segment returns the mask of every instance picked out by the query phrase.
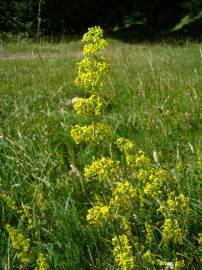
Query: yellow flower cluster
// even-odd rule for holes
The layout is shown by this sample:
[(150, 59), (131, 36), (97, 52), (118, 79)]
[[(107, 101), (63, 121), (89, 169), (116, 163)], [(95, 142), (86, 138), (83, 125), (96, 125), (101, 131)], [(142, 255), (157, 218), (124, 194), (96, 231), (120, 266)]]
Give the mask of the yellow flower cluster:
[[(75, 84), (80, 87), (90, 91), (91, 93), (95, 93), (104, 87), (104, 77), (107, 75), (110, 68), (110, 65), (107, 60), (104, 56), (96, 56), (96, 53), (100, 50), (104, 49), (107, 45), (107, 42), (103, 38), (103, 30), (99, 27), (88, 28), (89, 30), (83, 37), (82, 42), (87, 43), (84, 47), (83, 52), (85, 56), (82, 61), (78, 65), (78, 75), (75, 81)], [(95, 124), (81, 127), (82, 126), (77, 125), (71, 129), (71, 135), (73, 139), (76, 144), (84, 143), (91, 144), (98, 144), (104, 139), (108, 139), (112, 134), (110, 128), (105, 125), (101, 123), (97, 123), (99, 124)], [(103, 112), (105, 105), (104, 99), (94, 94), (87, 99), (82, 98), (75, 102), (74, 107), (77, 114), (81, 116), (100, 116)]]
[(168, 208), (170, 212), (177, 212), (180, 208), (180, 211), (184, 212), (184, 213), (188, 211), (188, 198), (184, 196), (185, 195), (181, 193), (177, 198), (177, 195), (176, 197), (174, 192), (171, 192), (168, 197), (167, 202), (167, 208)]
[(22, 204), (22, 210), (17, 211), (20, 213), (21, 213), (21, 220), (25, 220), (26, 219), (28, 223), (28, 228), (30, 231), (33, 227), (33, 216), (31, 212), (29, 207), (25, 205)]
[(97, 92), (98, 90), (103, 89), (104, 85), (104, 83), (100, 75), (97, 71), (90, 70), (86, 72), (79, 72), (77, 77), (75, 81), (75, 84), (79, 87), (81, 87), (85, 89), (89, 90), (93, 93)]
[(88, 32), (84, 34), (83, 39), (82, 37), (82, 42), (96, 42), (97, 39), (103, 38), (103, 33), (104, 35), (103, 29), (99, 26), (96, 26), (88, 28)]
[(71, 128), (71, 136), (76, 144), (84, 143), (89, 144), (99, 144), (102, 140), (107, 139), (108, 139), (111, 137), (112, 133), (111, 129), (106, 125), (102, 123), (96, 123), (98, 124), (94, 124), (86, 126), (82, 126), (78, 125), (78, 124)]
[(128, 154), (129, 153), (134, 152), (135, 146), (134, 144), (131, 140), (121, 137), (117, 139), (116, 143), (120, 151), (124, 153), (124, 154)]
[(181, 244), (183, 239), (183, 232), (181, 228), (180, 227), (178, 220), (174, 219), (173, 220), (169, 219), (165, 219), (165, 221), (163, 227), (163, 240), (164, 244), (168, 245), (171, 242), (175, 244)]
[(184, 260), (175, 260), (174, 267), (175, 270), (179, 270), (184, 268), (185, 267), (185, 263)]
[(119, 172), (119, 162), (117, 161), (115, 161), (108, 157), (102, 157), (101, 159), (93, 161), (91, 165), (86, 166), (84, 169), (84, 176), (87, 181), (91, 180), (92, 178), (96, 177), (101, 181), (105, 179), (110, 179), (111, 180), (117, 176)]
[(106, 105), (104, 100), (101, 97), (93, 95), (88, 98), (80, 98), (73, 104), (74, 109), (79, 116), (99, 116), (103, 113), (105, 105)]
[(85, 33), (83, 37), (82, 42), (86, 43), (90, 43), (86, 45), (84, 47), (83, 54), (86, 55), (94, 55), (99, 51), (107, 47), (107, 43), (105, 39), (103, 37), (103, 31), (100, 26), (97, 26), (89, 28), (87, 33)]
[(144, 190), (144, 193), (149, 196), (154, 197), (159, 196), (157, 195), (161, 194), (161, 188), (164, 184), (165, 183), (165, 179), (166, 171), (165, 171), (161, 169), (156, 168), (152, 168), (147, 172), (149, 172), (149, 176), (146, 183)]
[(12, 200), (10, 196), (4, 193), (0, 193), (0, 197), (6, 204), (9, 208), (13, 210), (18, 212), (18, 207), (16, 206), (16, 202)]
[[(150, 160), (143, 151), (136, 152), (135, 145), (131, 140), (122, 137), (117, 139), (115, 143), (120, 151), (124, 156), (127, 169), (120, 170), (120, 162), (114, 160), (108, 157), (102, 157), (101, 159), (95, 160), (89, 165), (85, 167), (83, 175), (86, 182), (95, 181), (93, 182), (96, 192), (101, 192), (96, 196), (96, 201), (88, 211), (86, 218), (89, 223), (99, 226), (104, 222), (109, 222), (110, 232), (113, 230), (113, 224), (117, 236), (112, 239), (113, 251), (116, 266), (111, 267), (123, 270), (133, 270), (137, 268), (152, 269), (173, 269), (183, 269), (185, 264), (184, 260), (175, 256), (171, 261), (164, 261), (164, 258), (171, 259), (174, 254), (178, 254), (179, 248), (182, 251), (184, 247), (184, 239), (186, 235), (186, 223), (189, 206), (189, 199), (181, 193), (178, 197), (174, 192), (166, 193), (170, 187), (166, 180), (166, 171), (160, 168), (155, 154), (154, 160), (158, 164), (154, 166)], [(78, 65), (78, 75), (75, 81), (76, 86), (83, 88), (88, 93), (90, 93), (88, 98), (81, 98), (76, 101), (73, 106), (75, 111), (79, 116), (92, 117), (102, 115), (106, 104), (105, 99), (107, 94), (104, 90), (104, 80), (108, 74), (110, 66), (106, 58), (97, 53), (107, 47), (107, 43), (103, 38), (103, 30), (99, 27), (93, 27), (84, 35), (82, 40), (85, 44), (83, 50), (84, 57)], [(75, 125), (71, 130), (71, 135), (75, 143), (98, 144), (103, 140), (108, 139), (112, 137), (112, 131), (105, 125), (101, 123), (98, 123), (86, 126)], [(201, 246), (202, 239), (201, 234), (198, 241)], [(163, 243), (163, 249), (155, 248)], [(136, 265), (136, 257), (141, 265)], [(162, 238), (159, 239), (159, 232), (162, 232)], [(184, 253), (182, 258), (186, 258), (188, 254)], [(137, 254), (133, 255), (133, 247)], [(110, 156), (114, 153), (110, 151)], [(159, 240), (163, 240), (158, 245)]]
[(103, 89), (104, 85), (104, 79), (108, 74), (110, 69), (110, 65), (107, 60), (104, 56), (100, 56), (100, 57), (93, 60), (89, 59), (88, 57), (84, 57), (82, 61), (78, 64), (78, 75), (75, 81), (76, 86), (80, 87), (84, 89), (88, 90), (93, 93), (98, 92), (98, 90)]
[(50, 269), (45, 257), (43, 253), (39, 253), (37, 261), (37, 265), (34, 270), (48, 270)]
[(147, 222), (145, 223), (146, 235), (146, 243), (150, 246), (152, 243), (154, 239), (153, 234), (152, 226)]
[(109, 219), (110, 214), (109, 207), (105, 205), (101, 204), (99, 205), (97, 205), (93, 207), (88, 210), (87, 219), (88, 220), (90, 224), (94, 224), (98, 226), (100, 225), (102, 221), (107, 219), (108, 217)]
[(150, 165), (150, 161), (148, 157), (147, 158), (144, 152), (140, 150), (136, 155), (128, 154), (126, 154), (126, 162), (128, 166), (132, 169), (144, 168), (149, 166)]
[(103, 39), (103, 30), (99, 27), (93, 27), (88, 29), (90, 30), (83, 36), (83, 43), (89, 43), (85, 45), (83, 49), (83, 54), (86, 55), (78, 65), (78, 75), (76, 79), (75, 78), (75, 83), (77, 86), (90, 91), (91, 93), (95, 93), (104, 88), (104, 78), (109, 73), (110, 65), (106, 58), (107, 57), (95, 55), (97, 52), (103, 49), (108, 45), (105, 39)]
[(7, 224), (6, 227), (6, 229), (8, 232), (12, 242), (12, 247), (17, 250), (17, 257), (19, 261), (25, 265), (28, 265), (32, 260), (32, 258), (30, 254), (30, 240), (29, 238), (25, 238), (22, 234), (18, 232), (19, 231), (11, 226), (12, 225)]
[(142, 254), (142, 257), (143, 263), (149, 267), (149, 266), (153, 266), (155, 264), (155, 260), (154, 255), (150, 252), (152, 251), (148, 250)]
[(37, 184), (33, 184), (32, 186), (34, 194), (34, 201), (37, 207), (38, 207), (42, 210), (44, 210), (46, 208), (46, 204), (44, 198), (41, 188), (41, 185)]
[(130, 210), (132, 207), (132, 203), (134, 198), (136, 194), (135, 188), (127, 181), (123, 181), (125, 182), (118, 182), (116, 185), (116, 187), (112, 193), (112, 197), (110, 203), (110, 208), (112, 208), (121, 211), (125, 211), (123, 212)]
[(133, 236), (132, 235), (131, 228), (131, 223), (127, 217), (123, 216), (121, 218), (121, 225), (122, 223), (124, 233), (129, 237)]
[[(111, 66), (109, 62), (108, 62), (106, 57), (102, 55), (102, 56), (97, 57), (93, 59), (89, 59), (88, 57), (84, 57), (78, 64), (78, 70), (79, 74), (82, 73), (92, 72), (93, 71), (103, 75), (107, 75), (109, 71)], [(77, 77), (76, 81), (78, 79)]]
[(95, 55), (98, 51), (102, 50), (107, 47), (108, 44), (107, 44), (106, 40), (102, 39), (97, 39), (97, 42), (88, 44), (85, 45), (83, 50), (83, 54), (86, 55)]
[(133, 255), (132, 246), (130, 245), (128, 237), (125, 235), (119, 235), (121, 236), (116, 236), (112, 239), (112, 243), (114, 247), (113, 251), (113, 255), (115, 259), (115, 263), (119, 266), (121, 270), (133, 270), (136, 268), (136, 264), (135, 259)]
[(13, 201), (9, 195), (2, 193), (1, 192), (0, 197), (4, 202), (5, 202), (8, 207), (16, 213), (20, 215), (20, 219), (22, 220), (26, 219), (28, 223), (28, 228), (31, 229), (33, 225), (33, 220), (32, 215), (29, 211), (28, 207), (23, 204), (21, 210), (20, 207), (17, 207), (16, 202), (14, 200)]
[(179, 211), (185, 215), (187, 215), (189, 210), (189, 201), (187, 197), (185, 197), (185, 195), (181, 193), (179, 196), (176, 196), (174, 192), (170, 192), (168, 196), (168, 197), (167, 201), (165, 205), (161, 204), (158, 210), (158, 211), (162, 213), (165, 217), (169, 215), (170, 216), (179, 212)]
[(147, 169), (144, 169), (140, 168), (137, 173), (137, 179), (142, 182), (145, 186), (144, 187), (144, 194), (145, 194), (151, 197), (155, 197), (161, 194), (161, 188), (164, 184), (165, 183), (165, 179), (166, 171), (158, 168), (151, 167)]

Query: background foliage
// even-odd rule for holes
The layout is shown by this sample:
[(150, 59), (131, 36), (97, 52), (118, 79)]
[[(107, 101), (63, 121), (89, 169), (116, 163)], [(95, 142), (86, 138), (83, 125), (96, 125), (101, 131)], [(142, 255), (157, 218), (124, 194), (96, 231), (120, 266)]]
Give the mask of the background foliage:
[[(196, 31), (198, 37), (201, 33), (201, 18), (202, 0), (173, 0), (169, 1), (157, 0), (145, 1), (135, 0), (116, 0), (107, 1), (103, 0), (76, 0), (72, 1), (60, 0), (38, 0), (36, 1), (32, 0), (28, 1), (22, 0), (0, 0), (0, 32), (11, 32), (15, 34), (21, 32), (34, 36), (37, 34), (37, 26), (40, 18), (40, 33), (44, 35), (52, 35), (57, 36), (73, 34), (86, 31), (87, 27), (94, 25), (100, 25), (112, 33), (114, 29), (129, 30), (137, 32), (143, 32), (144, 37), (149, 37), (149, 33), (153, 35), (161, 33), (166, 33), (179, 23), (184, 17), (189, 16), (189, 20), (186, 20), (186, 25), (191, 23), (194, 27), (183, 29), (182, 34), (187, 34), (191, 35)], [(180, 28), (183, 28), (183, 23)]]

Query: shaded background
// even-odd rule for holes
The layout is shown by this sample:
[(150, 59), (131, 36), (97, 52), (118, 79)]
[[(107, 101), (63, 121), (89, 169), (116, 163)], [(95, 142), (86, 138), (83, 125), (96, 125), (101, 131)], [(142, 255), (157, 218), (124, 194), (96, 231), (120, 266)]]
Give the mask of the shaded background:
[(192, 38), (201, 39), (202, 33), (202, 0), (193, 0), (189, 1), (185, 0), (171, 0), (167, 1), (163, 0), (112, 0), (108, 1), (104, 0), (0, 0), (0, 27), (1, 35), (8, 33), (17, 34), (22, 33), (32, 37), (46, 36), (59, 37), (63, 36), (67, 37), (73, 35), (79, 35), (86, 31), (89, 26), (99, 25), (103, 27), (108, 34), (117, 38), (130, 39), (152, 39), (161, 36), (191, 37)]

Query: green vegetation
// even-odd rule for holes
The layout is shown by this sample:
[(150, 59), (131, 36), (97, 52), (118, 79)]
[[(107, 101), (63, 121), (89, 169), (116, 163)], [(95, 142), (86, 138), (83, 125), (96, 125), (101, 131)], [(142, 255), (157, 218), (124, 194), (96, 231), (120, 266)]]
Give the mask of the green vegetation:
[[(122, 174), (129, 180), (137, 178), (131, 174), (123, 156), (115, 144), (100, 143), (98, 146), (75, 144), (70, 134), (72, 127), (79, 123), (86, 124), (86, 120), (76, 115), (72, 104), (76, 97), (87, 97), (87, 93), (75, 86), (74, 81), (77, 75), (77, 64), (82, 58), (80, 41), (54, 44), (48, 43), (35, 44), (27, 41), (15, 43), (3, 43), (1, 47), (0, 76), (0, 223), (1, 244), (0, 249), (0, 268), (5, 269), (20, 269), (20, 265), (30, 264), (26, 269), (49, 269), (123, 269), (115, 267), (113, 255), (118, 265), (120, 260), (123, 247), (132, 266), (134, 262), (131, 253), (131, 247), (127, 237), (123, 235), (119, 237), (113, 235), (114, 228), (110, 222), (100, 229), (93, 225), (94, 221), (91, 209), (95, 193), (102, 192), (102, 185), (93, 182), (91, 188), (85, 184), (85, 175), (91, 176), (90, 165), (93, 159), (95, 164), (102, 154), (113, 158), (122, 162)], [(161, 225), (160, 214), (155, 216), (157, 196), (146, 202), (146, 210), (133, 205), (135, 210), (133, 214), (134, 219), (129, 221), (135, 224), (131, 232), (140, 239), (144, 239), (146, 231), (148, 244), (145, 251), (136, 239), (132, 242), (133, 249), (140, 252), (137, 269), (160, 269), (153, 265), (153, 255), (149, 253), (148, 248), (154, 249), (165, 256), (159, 263), (161, 268), (168, 269), (176, 262), (175, 269), (200, 270), (201, 220), (202, 211), (201, 196), (202, 146), (201, 132), (202, 122), (202, 67), (201, 62), (202, 56), (201, 45), (189, 43), (183, 45), (173, 44), (126, 44), (112, 40), (108, 40), (109, 45), (105, 51), (112, 65), (110, 77), (106, 82), (106, 91), (110, 93), (106, 110), (101, 120), (112, 129), (113, 136), (128, 138), (135, 142), (135, 154), (140, 150), (145, 151), (144, 162), (150, 160), (152, 169), (162, 173), (166, 172), (166, 183), (159, 183), (162, 190), (160, 201), (164, 203), (159, 211), (164, 217), (167, 199), (181, 207), (179, 213), (170, 213), (178, 218), (187, 234), (183, 237), (178, 230), (178, 222), (172, 227), (167, 216), (163, 229), (168, 232), (163, 239), (164, 243), (171, 240), (170, 231), (175, 239), (169, 248), (175, 251), (173, 259), (169, 250), (165, 250), (160, 240)], [(125, 205), (120, 201), (116, 202), (116, 192), (128, 191), (126, 196), (129, 203), (135, 195), (133, 188), (125, 181), (116, 185), (111, 203)], [(155, 227), (155, 239), (151, 240), (151, 222)], [(127, 152), (121, 140), (117, 142), (120, 150)], [(144, 232), (142, 223), (148, 216), (154, 218), (147, 221)], [(106, 217), (109, 212), (105, 206), (104, 211)], [(184, 244), (178, 243), (182, 236)], [(128, 140), (128, 148), (132, 147)], [(102, 162), (108, 162), (103, 157)], [(189, 210), (187, 214), (187, 200)]]

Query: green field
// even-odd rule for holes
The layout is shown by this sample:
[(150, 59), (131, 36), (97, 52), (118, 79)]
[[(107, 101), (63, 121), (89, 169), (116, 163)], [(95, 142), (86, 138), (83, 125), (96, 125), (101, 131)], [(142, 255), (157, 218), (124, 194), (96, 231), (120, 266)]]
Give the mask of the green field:
[[(121, 269), (113, 264), (111, 237), (111, 227), (106, 226), (101, 230), (87, 223), (86, 217), (87, 211), (92, 205), (92, 195), (85, 186), (82, 177), (77, 175), (83, 172), (84, 166), (91, 163), (92, 157), (98, 159), (103, 152), (106, 156), (109, 152), (107, 143), (100, 144), (96, 149), (85, 145), (75, 145), (70, 135), (70, 128), (78, 123), (86, 123), (83, 119), (76, 116), (71, 102), (74, 97), (83, 96), (83, 91), (73, 84), (77, 74), (77, 64), (82, 58), (82, 44), (78, 41), (36, 44), (28, 41), (20, 41), (16, 43), (2, 43), (0, 54), (0, 193), (6, 195), (17, 205), (31, 214), (35, 224), (35, 229), (29, 231), (29, 214), (17, 214), (6, 199), (0, 201), (0, 270), (34, 269), (35, 261), (28, 268), (20, 265), (6, 229), (6, 223), (18, 228), (30, 238), (35, 253), (44, 252), (51, 269), (63, 270), (100, 269)], [(187, 231), (183, 246), (173, 248), (186, 263), (183, 269), (192, 270), (200, 270), (200, 266), (198, 234), (202, 232), (201, 220), (202, 216), (201, 190), (202, 170), (202, 45), (192, 43), (174, 44), (128, 44), (108, 39), (109, 45), (105, 52), (113, 66), (106, 84), (111, 97), (102, 121), (112, 127), (113, 135), (129, 138), (134, 141), (137, 149), (143, 150), (153, 163), (167, 171), (168, 191), (174, 190), (177, 194), (184, 193), (189, 199), (189, 214), (185, 222)], [(117, 159), (124, 160), (113, 144), (110, 150)], [(166, 265), (159, 268), (139, 264), (137, 269), (165, 269)], [(165, 261), (172, 260), (171, 253), (164, 251)]]

